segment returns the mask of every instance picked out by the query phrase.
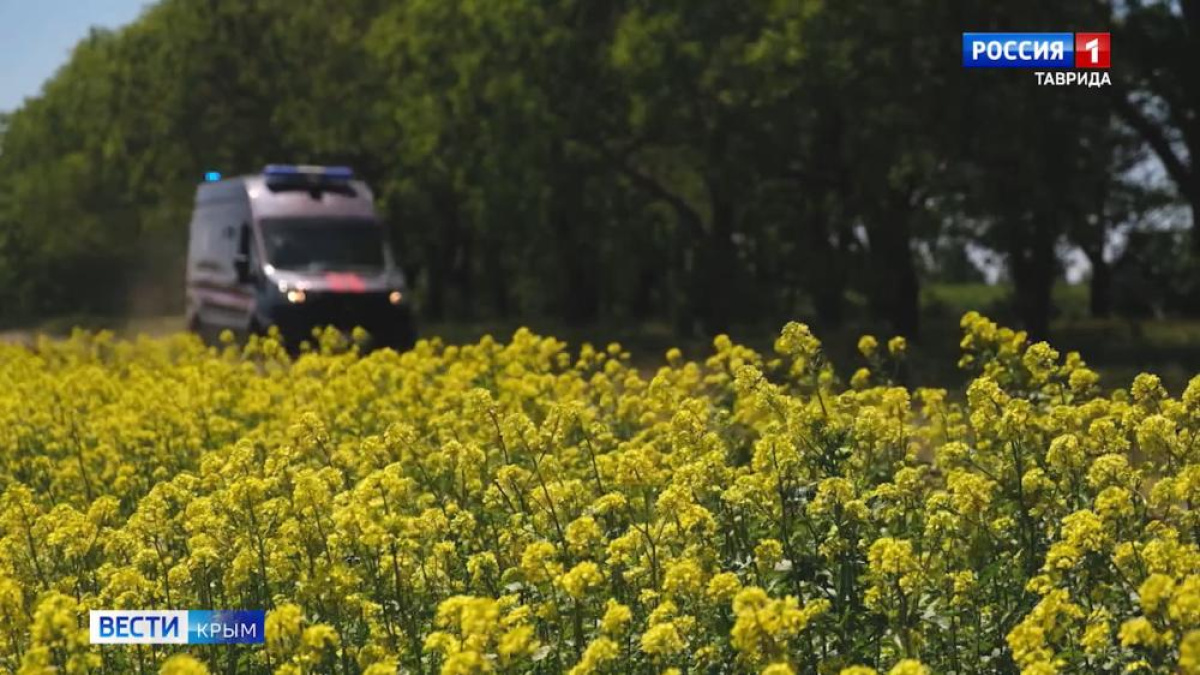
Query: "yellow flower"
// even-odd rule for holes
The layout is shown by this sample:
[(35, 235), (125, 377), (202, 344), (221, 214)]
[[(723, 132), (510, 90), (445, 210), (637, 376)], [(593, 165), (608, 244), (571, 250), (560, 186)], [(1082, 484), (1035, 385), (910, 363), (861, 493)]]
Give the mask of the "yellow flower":
[(871, 545), (868, 555), (869, 568), (875, 573), (881, 575), (900, 576), (914, 572), (919, 566), (913, 553), (911, 541), (884, 537), (877, 540)]
[(1118, 634), (1122, 647), (1126, 648), (1139, 646), (1156, 647), (1160, 641), (1161, 637), (1146, 617), (1137, 617), (1126, 621), (1121, 625)]
[[(339, 331), (321, 330), (301, 355), (288, 354), (276, 334), (210, 348), (187, 335), (131, 341), (85, 332), (24, 347), (0, 344), (0, 669), (23, 673), (204, 672), (197, 658), (100, 649), (88, 643), (87, 609), (203, 606), (229, 601), (269, 608), (263, 656), (244, 662), (246, 672), (297, 675), (349, 668), (374, 675), (397, 671), (457, 674), (568, 668), (578, 675), (631, 670), (788, 673), (836, 633), (853, 645), (882, 644), (877, 660), (899, 674), (953, 669), (955, 644), (976, 643), (981, 653), (1007, 653), (1023, 675), (1113, 670), (1200, 673), (1200, 545), (1200, 375), (1176, 398), (1151, 374), (1106, 395), (1078, 353), (1060, 353), (973, 312), (962, 317), (961, 364), (972, 376), (939, 390), (883, 384), (879, 373), (836, 370), (807, 326), (789, 323), (769, 356), (718, 335), (710, 357), (692, 361), (673, 349), (654, 372), (617, 344), (574, 348), (526, 329), (465, 345), (426, 339), (407, 352), (361, 349)], [(827, 614), (846, 583), (856, 583), (871, 619), (840, 624)], [(873, 366), (905, 358), (904, 342), (864, 336), (858, 346)], [(830, 651), (821, 672), (872, 675), (876, 672)], [(1012, 617), (995, 599), (1033, 598), (1028, 612)], [(895, 663), (904, 647), (924, 661)]]
[(1045, 591), (1037, 604), (1007, 635), (1007, 641), (1016, 663), (1024, 669), (1032, 667), (1043, 668), (1052, 661), (1055, 655), (1054, 643), (1068, 632), (1072, 622), (1084, 617), (1082, 609), (1071, 601), (1069, 593), (1063, 589), (1051, 589)]
[(1109, 486), (1099, 493), (1095, 500), (1095, 509), (1105, 521), (1114, 521), (1134, 515), (1134, 507), (1129, 489), (1117, 486)]
[(776, 340), (775, 348), (778, 353), (798, 358), (811, 359), (820, 350), (820, 343), (811, 332), (807, 325), (795, 322), (789, 322), (782, 331), (780, 337)]
[(567, 594), (576, 599), (581, 599), (586, 596), (589, 590), (603, 584), (604, 578), (597, 563), (585, 561), (578, 564), (570, 570), (559, 577), (558, 581)]
[(1054, 371), (1059, 353), (1044, 342), (1039, 342), (1029, 346), (1022, 358), (1022, 362), (1036, 384), (1044, 383)]
[(556, 551), (551, 543), (544, 541), (538, 541), (528, 545), (522, 554), (520, 565), (526, 579), (532, 583), (541, 583), (550, 581), (561, 573), (561, 565), (555, 561)]
[(907, 352), (907, 342), (905, 338), (901, 336), (895, 336), (888, 340), (887, 348), (890, 355), (897, 358), (901, 357)]
[(1175, 588), (1168, 605), (1168, 616), (1176, 625), (1189, 627), (1200, 625), (1200, 574), (1190, 574)]
[(913, 659), (905, 659), (896, 663), (889, 671), (888, 675), (931, 675), (930, 669), (917, 660)]
[(619, 656), (620, 650), (618, 644), (606, 637), (600, 637), (592, 641), (584, 651), (579, 663), (570, 669), (569, 675), (590, 675), (597, 672), (607, 664), (615, 660)]
[(865, 357), (869, 358), (875, 355), (878, 348), (878, 341), (873, 335), (864, 335), (860, 337), (857, 345), (858, 351)]
[(778, 540), (772, 539), (763, 539), (755, 548), (755, 554), (756, 562), (761, 566), (770, 569), (783, 558), (783, 549), (782, 545)]
[(643, 633), (640, 643), (641, 651), (656, 657), (668, 656), (684, 651), (686, 643), (673, 622), (667, 621), (650, 627)]
[(101, 658), (89, 648), (89, 630), (81, 624), (82, 609), (74, 598), (52, 591), (41, 597), (34, 612), (30, 633), (31, 645), (23, 660), (22, 673), (52, 673), (62, 669), (69, 673), (86, 673), (101, 666)]
[(803, 607), (793, 595), (778, 600), (770, 598), (762, 588), (748, 587), (739, 592), (734, 599), (733, 608), (736, 619), (731, 634), (731, 643), (744, 659), (753, 664), (761, 664), (788, 654), (788, 642), (808, 627), (812, 621), (829, 610), (830, 604), (828, 600), (816, 600)]
[(484, 654), (470, 650), (466, 650), (449, 655), (444, 662), (440, 670), (441, 675), (473, 675), (492, 672), (494, 668)]
[(1096, 654), (1108, 647), (1110, 644), (1111, 627), (1107, 621), (1099, 621), (1101, 622), (1092, 623), (1087, 626), (1080, 640), (1080, 644), (1084, 647), (1085, 651), (1090, 654)]
[(953, 470), (947, 477), (947, 485), (954, 499), (955, 510), (961, 515), (979, 520), (991, 504), (993, 494), (997, 488), (996, 484), (991, 480), (968, 470)]
[(668, 563), (663, 583), (664, 590), (675, 595), (698, 595), (704, 590), (704, 573), (698, 561), (692, 558), (686, 558)]
[(652, 626), (669, 621), (678, 615), (679, 608), (673, 601), (664, 599), (651, 611), (647, 618), (647, 623)]
[(740, 581), (735, 573), (729, 572), (724, 572), (713, 576), (709, 583), (706, 590), (708, 597), (717, 602), (726, 602), (732, 599), (742, 587)]
[(1139, 603), (1146, 614), (1153, 614), (1157, 612), (1167, 603), (1175, 589), (1175, 580), (1164, 574), (1155, 573), (1148, 576), (1138, 588)]
[(1154, 404), (1166, 396), (1166, 392), (1161, 383), (1161, 379), (1154, 375), (1146, 373), (1141, 373), (1135, 377), (1130, 389), (1130, 394), (1135, 402), (1146, 405), (1150, 404)]
[(1063, 517), (1061, 541), (1055, 542), (1050, 548), (1046, 556), (1045, 569), (1063, 571), (1073, 569), (1085, 553), (1092, 552), (1100, 552), (1107, 546), (1109, 537), (1105, 530), (1103, 522), (1095, 512), (1085, 509)]
[(566, 529), (566, 539), (572, 551), (577, 554), (587, 551), (590, 547), (601, 543), (604, 537), (599, 524), (590, 516), (584, 515), (571, 522)]
[(1183, 675), (1195, 675), (1200, 674), (1200, 629), (1187, 631), (1180, 643), (1179, 672)]
[(209, 671), (202, 662), (187, 654), (175, 654), (164, 661), (162, 666), (159, 671), (160, 675), (208, 675)]
[(857, 390), (866, 389), (870, 383), (871, 373), (869, 369), (865, 368), (858, 368), (852, 376), (850, 381), (851, 387)]
[(1068, 377), (1068, 385), (1073, 393), (1079, 396), (1084, 396), (1094, 391), (1099, 382), (1099, 375), (1095, 372), (1085, 367), (1081, 367), (1071, 371)]
[(531, 655), (539, 643), (534, 638), (534, 628), (529, 625), (519, 625), (505, 632), (500, 638), (497, 651), (505, 663), (515, 658)]
[(621, 635), (632, 620), (632, 610), (627, 606), (621, 604), (610, 598), (607, 602), (605, 611), (601, 619), (600, 624), (601, 629), (604, 634), (610, 636), (617, 636)]

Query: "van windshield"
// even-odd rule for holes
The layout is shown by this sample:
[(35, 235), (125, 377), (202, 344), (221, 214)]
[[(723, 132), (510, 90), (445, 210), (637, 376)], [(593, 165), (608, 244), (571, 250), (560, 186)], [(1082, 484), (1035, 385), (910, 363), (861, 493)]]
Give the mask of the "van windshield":
[(268, 262), (276, 268), (295, 271), (316, 271), (362, 269), (378, 269), (384, 266), (382, 229), (376, 221), (363, 218), (295, 218), (291, 219), (264, 219), (261, 224)]

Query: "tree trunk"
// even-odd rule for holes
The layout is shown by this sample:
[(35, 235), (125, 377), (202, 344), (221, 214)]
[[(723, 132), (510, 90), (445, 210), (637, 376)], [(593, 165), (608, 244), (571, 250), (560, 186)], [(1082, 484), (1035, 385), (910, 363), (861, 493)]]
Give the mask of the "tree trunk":
[(445, 273), (437, 264), (432, 262), (425, 266), (426, 276), (423, 292), (424, 300), (422, 304), (422, 312), (425, 318), (435, 321), (439, 321), (445, 318), (446, 307), (445, 300)]
[(635, 320), (642, 321), (647, 319), (654, 315), (654, 289), (665, 284), (666, 280), (657, 265), (653, 264), (653, 260), (643, 260), (637, 276), (637, 282), (633, 289), (633, 295), (631, 299), (630, 310), (631, 315)]
[(845, 294), (852, 273), (849, 268), (846, 242), (850, 239), (848, 205), (851, 198), (853, 182), (848, 173), (845, 159), (846, 123), (841, 107), (833, 103), (838, 100), (831, 92), (822, 97), (827, 107), (819, 108), (818, 128), (811, 157), (820, 158), (823, 172), (832, 178), (827, 182), (814, 182), (799, 187), (807, 196), (807, 226), (804, 241), (812, 256), (806, 262), (811, 272), (805, 277), (805, 286), (811, 291), (818, 322), (825, 328), (838, 329), (844, 322)]
[(840, 327), (844, 321), (844, 288), (831, 283), (821, 286), (815, 290), (813, 299), (817, 320), (822, 328), (835, 329)]
[(568, 256), (563, 296), (561, 300), (563, 307), (563, 316), (569, 325), (577, 326), (586, 325), (596, 320), (599, 313), (599, 290), (595, 267), (590, 264), (589, 251), (582, 247), (573, 247), (573, 254)]
[(1031, 340), (1038, 341), (1048, 339), (1051, 307), (1052, 278), (1033, 272), (1021, 275), (1022, 279), (1015, 284), (1016, 304), (1017, 313)]
[(868, 231), (870, 242), (872, 304), (877, 315), (886, 318), (895, 332), (915, 340), (919, 335), (919, 283), (913, 258), (911, 235), (911, 222), (915, 212), (906, 202), (891, 209), (892, 220), (884, 216)]
[(713, 335), (729, 331), (733, 318), (733, 300), (739, 278), (737, 260), (733, 239), (735, 212), (733, 201), (725, 192), (724, 187), (715, 181), (709, 181), (712, 215), (711, 229), (700, 243), (696, 264), (692, 271), (694, 281), (693, 304), (706, 334)]
[[(469, 321), (476, 316), (475, 272), (474, 233), (465, 227), (458, 230), (458, 245), (451, 250), (453, 265), (452, 277), (458, 303), (458, 317)], [(497, 292), (501, 292), (506, 279), (489, 276), (489, 285)], [(489, 247), (490, 255), (497, 255), (493, 247)]]
[[(1193, 171), (1193, 181), (1195, 184), (1190, 192), (1188, 200), (1192, 217), (1192, 225), (1190, 231), (1190, 240), (1192, 257), (1194, 261), (1200, 262), (1200, 167)], [(1200, 160), (1196, 160), (1199, 164)]]
[(1112, 271), (1110, 263), (1104, 260), (1102, 253), (1098, 252), (1086, 252), (1092, 268), (1092, 274), (1089, 283), (1089, 311), (1091, 316), (1097, 318), (1104, 318), (1110, 316), (1112, 311)]
[(799, 263), (805, 266), (807, 273), (801, 274), (800, 281), (811, 293), (817, 320), (822, 328), (835, 329), (840, 327), (844, 320), (844, 296), (847, 278), (843, 253), (835, 243), (839, 224), (834, 221), (821, 195), (816, 195), (809, 207), (802, 239), (804, 248), (808, 249), (809, 257)]
[(433, 205), (437, 219), (432, 253), (429, 265), (428, 316), (439, 319), (449, 316), (457, 318), (469, 318), (473, 313), (473, 297), (470, 240), (470, 233), (463, 225), (457, 192), (448, 183), (437, 187), (433, 195)]
[(509, 317), (511, 309), (509, 274), (502, 259), (503, 247), (499, 242), (485, 242), (487, 251), (483, 254), (484, 264), (483, 273), (490, 291), (492, 310), (498, 318), (505, 319)]
[(1035, 221), (1031, 223), (1013, 223), (1011, 230), (1009, 261), (1014, 284), (1016, 312), (1030, 338), (1035, 341), (1048, 339), (1052, 305), (1052, 291), (1057, 272), (1054, 229), (1051, 225)]
[(565, 156), (560, 145), (554, 153), (552, 170), (557, 178), (552, 186), (550, 215), (561, 272), (558, 300), (559, 313), (568, 324), (574, 326), (585, 325), (597, 319), (599, 309), (599, 289), (596, 242), (591, 241), (592, 229), (586, 219), (590, 217), (585, 205), (586, 171), (570, 162)]

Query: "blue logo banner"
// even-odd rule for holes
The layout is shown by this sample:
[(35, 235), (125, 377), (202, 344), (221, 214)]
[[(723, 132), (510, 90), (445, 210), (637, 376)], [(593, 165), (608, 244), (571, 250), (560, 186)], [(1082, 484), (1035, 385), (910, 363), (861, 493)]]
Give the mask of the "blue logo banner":
[(962, 33), (962, 52), (963, 66), (969, 68), (1072, 68), (1075, 64), (1074, 33)]
[(91, 644), (262, 644), (265, 638), (265, 612), (261, 610), (91, 610), (89, 614)]
[(188, 610), (188, 644), (259, 644), (264, 642), (265, 612), (261, 610)]

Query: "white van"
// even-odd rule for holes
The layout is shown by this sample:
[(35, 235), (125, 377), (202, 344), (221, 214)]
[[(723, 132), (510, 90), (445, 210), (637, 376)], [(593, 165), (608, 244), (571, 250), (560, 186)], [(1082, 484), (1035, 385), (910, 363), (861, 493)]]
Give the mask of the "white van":
[(327, 325), (346, 330), (362, 326), (378, 345), (409, 348), (416, 339), (415, 319), (403, 273), (395, 261), (384, 229), (375, 213), (372, 191), (346, 167), (269, 165), (259, 174), (226, 179), (210, 173), (198, 188), (190, 229), (186, 283), (187, 320), (189, 328), (210, 340), (227, 328), (240, 335), (263, 332), (276, 325), (290, 346), (310, 337), (313, 329)]

